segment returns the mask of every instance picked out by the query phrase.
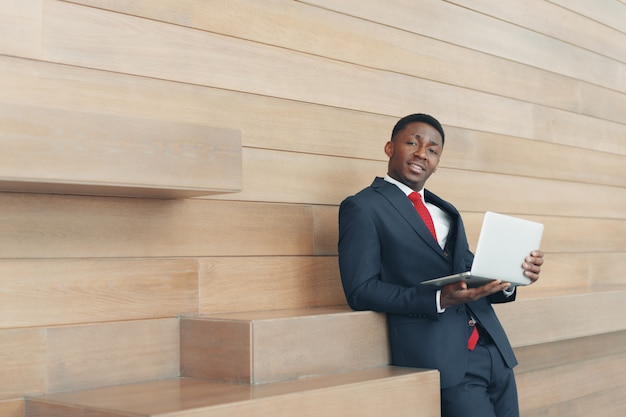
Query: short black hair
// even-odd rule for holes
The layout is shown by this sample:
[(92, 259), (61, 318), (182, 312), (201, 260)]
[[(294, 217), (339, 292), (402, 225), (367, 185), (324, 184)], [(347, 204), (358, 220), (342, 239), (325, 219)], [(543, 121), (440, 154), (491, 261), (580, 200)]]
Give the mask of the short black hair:
[(443, 128), (439, 121), (433, 117), (427, 114), (420, 113), (416, 113), (404, 117), (399, 120), (394, 127), (392, 131), (391, 139), (393, 140), (397, 133), (403, 130), (408, 124), (416, 122), (422, 122), (427, 124), (431, 126), (437, 130), (440, 134), (442, 139), (442, 147), (445, 142), (445, 136)]

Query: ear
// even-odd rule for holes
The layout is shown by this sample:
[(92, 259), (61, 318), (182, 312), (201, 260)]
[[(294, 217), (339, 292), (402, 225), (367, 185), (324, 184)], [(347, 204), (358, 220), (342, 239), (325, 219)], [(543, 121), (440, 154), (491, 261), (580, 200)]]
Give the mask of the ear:
[(384, 150), (387, 157), (391, 157), (393, 153), (394, 148), (394, 144), (392, 141), (388, 141), (385, 145)]

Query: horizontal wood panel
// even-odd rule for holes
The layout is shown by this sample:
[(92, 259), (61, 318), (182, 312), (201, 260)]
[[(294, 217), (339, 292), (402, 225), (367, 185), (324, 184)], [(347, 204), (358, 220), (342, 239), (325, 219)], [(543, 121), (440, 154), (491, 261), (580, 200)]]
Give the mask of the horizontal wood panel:
[[(390, 112), (405, 111), (405, 103), (413, 101), (414, 91), (419, 90), (422, 95), (439, 96), (439, 102), (433, 102), (434, 112), (456, 107), (460, 110), (457, 90), (436, 83), (392, 73), (386, 73), (283, 49), (199, 31), (189, 31), (176, 26), (59, 2), (49, 2), (46, 7), (43, 34), (45, 41), (43, 59), (50, 61), (185, 82), (342, 107), (378, 112), (384, 107)], [(465, 92), (478, 109), (492, 112), (491, 126), (499, 123), (512, 125), (511, 118), (504, 115), (509, 111), (530, 116), (531, 106), (469, 90)], [(280, 83), (268, 83), (267, 79), (280, 79)], [(170, 58), (164, 62), (160, 59), (163, 53)], [(155, 44), (162, 53), (154, 54)], [(368, 89), (358, 88), (362, 85), (368, 85)]]
[(47, 330), (47, 393), (127, 383), (178, 376), (179, 372), (179, 323), (177, 319), (162, 319), (51, 328)]
[(163, 317), (172, 317), (186, 313), (196, 313), (198, 308), (197, 261), (188, 259), (124, 260), (89, 259), (83, 260), (70, 259), (42, 260), (0, 260), (0, 289), (0, 303), (4, 312), (0, 317), (0, 328), (39, 326)]
[(610, 333), (555, 342), (522, 347), (515, 349), (515, 353), (519, 361), (519, 365), (514, 369), (517, 375), (544, 369), (548, 369), (560, 366), (624, 353), (626, 350), (626, 332), (622, 332)]
[[(460, 210), (477, 211), (493, 210), (539, 214), (555, 214), (570, 216), (588, 216), (591, 212), (594, 217), (625, 218), (622, 208), (626, 203), (626, 190), (622, 187), (600, 186), (592, 184), (473, 171), (462, 171), (456, 167), (448, 168), (442, 164), (435, 175), (430, 178), (427, 188), (450, 198)], [(243, 149), (243, 164), (244, 178), (242, 192), (229, 195), (234, 199), (261, 201), (305, 202), (321, 204), (338, 204), (348, 195), (352, 194), (369, 185), (375, 176), (384, 176), (387, 170), (387, 163), (383, 161), (360, 160), (298, 153), (293, 154), (259, 149)], [(618, 164), (613, 164), (614, 170), (623, 171)], [(581, 196), (585, 196), (585, 205), (580, 204)]]
[(510, 341), (514, 347), (518, 347), (614, 332), (626, 330), (626, 325), (622, 319), (626, 313), (623, 298), (626, 292), (623, 288), (619, 291), (590, 293), (557, 297), (520, 299), (513, 303), (500, 304), (494, 306), (502, 323), (507, 330)]
[[(0, 205), (4, 214), (0, 221), (3, 232), (0, 236), (0, 245), (4, 258), (45, 258), (128, 257), (306, 255), (336, 255), (337, 219), (337, 207), (333, 206), (316, 208), (316, 230), (314, 236), (312, 207), (303, 205), (228, 202), (197, 200), (169, 201), (150, 200), (140, 201), (120, 199), (108, 200), (95, 198), (0, 193)], [(609, 252), (620, 253), (623, 249), (626, 223), (622, 220), (530, 216), (513, 211), (501, 210), (504, 214), (520, 215), (546, 224), (542, 246), (546, 252), (597, 253)], [(471, 247), (474, 247), (482, 221), (482, 212), (465, 212), (464, 217)], [(585, 239), (572, 239), (572, 230), (576, 230)]]
[[(545, 225), (542, 241), (542, 249), (548, 252), (567, 253), (576, 253), (585, 252), (589, 253), (624, 252), (624, 230), (626, 223), (622, 220), (587, 218), (574, 218), (547, 216), (545, 217), (524, 215), (520, 213), (505, 211), (501, 213), (522, 217)], [(475, 249), (484, 213), (462, 213), (471, 249)]]
[[(0, 102), (23, 105), (39, 105), (44, 107), (105, 113), (229, 128), (236, 126), (242, 130), (243, 146), (286, 150), (310, 153), (350, 156), (357, 155), (367, 158), (380, 158), (384, 144), (389, 135), (396, 118), (255, 95), (152, 79), (110, 73), (80, 68), (0, 56), (0, 85), (3, 90)], [(368, 136), (382, 139), (380, 146), (354, 148), (355, 133), (369, 132)], [(298, 140), (292, 140), (296, 131)], [(365, 139), (359, 137), (360, 144)]]
[[(615, 138), (624, 137), (626, 124), (620, 124), (601, 120), (583, 115), (579, 115), (569, 112), (553, 109), (542, 108), (534, 106), (533, 122), (535, 133), (534, 137), (540, 139), (560, 144), (624, 155), (624, 148), (621, 144), (611, 146), (607, 142), (611, 141), (615, 142)], [(592, 143), (601, 137), (599, 147)], [(581, 134), (573, 132), (578, 129), (583, 129), (585, 133)], [(585, 139), (584, 134), (589, 135)]]
[[(571, 10), (584, 16), (588, 16), (592, 19), (612, 27), (624, 33), (626, 32), (626, 10), (619, 1), (609, 0), (598, 0), (592, 3), (585, 0), (546, 0), (550, 2)], [(620, 0), (623, 4), (625, 1)]]
[(469, 9), (491, 16), (563, 41), (614, 59), (626, 64), (626, 33), (610, 27), (590, 18), (589, 13), (581, 14), (557, 5), (544, 0), (534, 0), (522, 2), (512, 0), (493, 2), (486, 0), (451, 0), (450, 2)]
[[(88, 70), (0, 57), (0, 69), (6, 77), (0, 79), (5, 102), (41, 105), (116, 114), (123, 111), (134, 117), (161, 119), (189, 123), (209, 123), (215, 126), (237, 126), (241, 128), (244, 146), (308, 153), (323, 154), (386, 161), (383, 149), (396, 118), (214, 89), (208, 89), (154, 80), (140, 79)], [(622, 186), (626, 181), (626, 171), (622, 169), (626, 161), (626, 156), (618, 155), (458, 128), (447, 125), (447, 145), (441, 161), (441, 167), (456, 168)], [(74, 91), (72, 95), (62, 100), (57, 99), (68, 90)], [(351, 160), (338, 160), (337, 164), (351, 164)], [(297, 131), (299, 141), (290, 140)], [(258, 118), (247, 117), (252, 113), (258, 114)], [(33, 74), (45, 74), (42, 78)]]
[(316, 255), (331, 255), (336, 256), (338, 253), (338, 206), (314, 206), (313, 209), (315, 246), (314, 249)]
[[(551, 253), (547, 252), (544, 256), (544, 263), (541, 269), (540, 279), (532, 285), (522, 288), (518, 288), (517, 295), (518, 299), (556, 296), (570, 293), (585, 292), (589, 291), (591, 286), (590, 269), (590, 264), (595, 254), (575, 254)], [(626, 288), (626, 282), (624, 284)]]
[(541, 408), (609, 390), (624, 385), (623, 376), (626, 371), (626, 353), (617, 355), (555, 367), (539, 371), (524, 373), (516, 377), (519, 394), (520, 408), (521, 413), (535, 409)]
[[(154, 0), (143, 0), (130, 2), (103, 0), (73, 0), (72, 2), (106, 9), (255, 41), (374, 68), (378, 68), (527, 101), (616, 121), (626, 122), (626, 102), (621, 95), (614, 91), (484, 53), (428, 37), (363, 20), (293, 1), (275, 0), (259, 3), (252, 0), (215, 0), (210, 2), (210, 6), (190, 0), (175, 2), (159, 1), (157, 8)], [(601, 31), (605, 27), (575, 14), (568, 14)], [(621, 45), (614, 37), (604, 36), (602, 40), (609, 39), (609, 45)], [(508, 4), (507, 9), (515, 9), (513, 4)], [(546, 3), (537, 3), (532, 10)], [(553, 17), (540, 15), (546, 19)]]
[[(372, 0), (367, 1), (355, 0), (338, 3), (331, 0), (305, 0), (306, 3), (316, 5), (350, 15), (428, 36), (469, 48), (475, 49), (504, 58), (534, 66), (623, 92), (626, 91), (626, 80), (623, 76), (622, 63), (575, 46), (500, 20), (474, 12), (447, 2), (431, 1), (418, 4), (401, 0), (382, 3)], [(581, 61), (589, 64), (584, 66), (578, 65)], [(430, 24), (437, 20), (437, 25)]]
[(41, 52), (42, 12), (42, 0), (10, 0), (8, 1), (3, 1), (2, 13), (0, 13), (0, 50), (3, 54), (35, 58), (40, 56)]
[(23, 397), (18, 399), (0, 401), (0, 414), (4, 417), (24, 417), (24, 401)]
[[(45, 329), (19, 329), (17, 330), (0, 330), (0, 382), (0, 400), (14, 398), (20, 396), (41, 394), (46, 392), (46, 350)], [(0, 307), (0, 311), (4, 311), (4, 307)], [(4, 410), (1, 405), (0, 410)]]
[(0, 104), (0, 145), (4, 151), (0, 156), (0, 189), (15, 191), (56, 192), (66, 194), (78, 193), (132, 196), (138, 188), (142, 197), (192, 196), (235, 191), (241, 189), (241, 133), (237, 130), (133, 118), (107, 114), (53, 109), (34, 106), (23, 106), (12, 104)]
[[(588, 118), (550, 127), (543, 124), (535, 128), (534, 117), (561, 117), (556, 109), (542, 108), (515, 100), (396, 73), (380, 71), (269, 46), (199, 31), (188, 32), (176, 26), (64, 3), (50, 3), (46, 9), (44, 28), (45, 45), (44, 59), (64, 63), (222, 88), (377, 113), (404, 115), (408, 103), (413, 103), (415, 91), (419, 91), (422, 101), (430, 103), (430, 111), (451, 125), (505, 134), (514, 132), (521, 137), (530, 138), (537, 136), (546, 141), (557, 141), (566, 136), (569, 143), (577, 146), (588, 145), (591, 149), (626, 154), (626, 145), (607, 139), (626, 134), (626, 125)], [(155, 45), (170, 58), (165, 62), (160, 61), (161, 54), (154, 54)], [(611, 136), (597, 134), (598, 127)], [(467, 102), (472, 102), (471, 115), (467, 110)], [(277, 79), (281, 82), (267, 83), (267, 79)], [(519, 120), (530, 121), (520, 125)]]
[(311, 207), (302, 205), (229, 202), (197, 200), (162, 200), (0, 193), (0, 210), (4, 213), (0, 218), (0, 249), (4, 258), (73, 258), (96, 257), (175, 257), (237, 255), (242, 256), (265, 255), (313, 255), (313, 231)]
[(626, 385), (605, 389), (601, 392), (597, 392), (570, 400), (561, 402), (537, 409), (524, 411), (524, 417), (558, 417), (562, 416), (575, 417), (585, 417), (593, 415), (595, 417), (612, 417), (626, 415)]
[(593, 256), (594, 261), (591, 263), (590, 274), (592, 286), (602, 288), (622, 287), (626, 282), (626, 278), (624, 273), (626, 264), (626, 252), (617, 252), (599, 253)]
[[(579, 183), (450, 169), (441, 167), (430, 179), (427, 188), (454, 202), (458, 209), (465, 211), (483, 211), (487, 210), (541, 215), (588, 216), (624, 219), (622, 207), (626, 206), (626, 189), (622, 188)], [(257, 149), (244, 149), (243, 156), (244, 183), (242, 192), (232, 194), (233, 199), (257, 201), (305, 202), (321, 204), (338, 204), (346, 197), (369, 185), (375, 176), (384, 176), (387, 170), (386, 162), (381, 161), (359, 160), (307, 154), (295, 154)], [(580, 205), (582, 195), (586, 204)]]
[[(581, 147), (572, 146), (565, 140), (560, 143), (550, 143), (523, 139), (515, 137), (444, 126), (446, 130), (445, 149), (441, 157), (440, 166), (442, 167), (543, 178), (557, 179), (582, 183), (612, 185), (622, 187), (626, 184), (626, 156), (624, 155), (595, 151)], [(361, 156), (356, 151), (353, 156)], [(381, 151), (379, 156), (384, 157)]]
[[(626, 204), (626, 188), (602, 186), (569, 182), (485, 173), (456, 171), (449, 169), (441, 169), (429, 179), (429, 189), (453, 201), (458, 209), (464, 211), (498, 211), (510, 213), (544, 215), (555, 215), (571, 217), (586, 217), (610, 219), (624, 219), (624, 212), (623, 208)], [(584, 204), (580, 203), (584, 198)]]
[(205, 313), (268, 310), (343, 305), (345, 301), (340, 281), (336, 257), (227, 257), (202, 259), (199, 278), (200, 304), (199, 313)]

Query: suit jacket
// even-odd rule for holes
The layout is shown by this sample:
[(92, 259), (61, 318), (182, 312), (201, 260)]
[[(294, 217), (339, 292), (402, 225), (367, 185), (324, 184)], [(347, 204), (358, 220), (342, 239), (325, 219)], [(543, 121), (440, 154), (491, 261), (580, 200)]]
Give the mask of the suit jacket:
[(473, 259), (468, 244), (462, 220), (457, 208), (425, 189), (425, 199), (447, 212), (451, 219), (450, 231), (444, 250), (437, 244), (405, 194), (397, 186), (377, 177), (371, 186), (341, 202), (339, 214), (339, 263), (343, 287), (349, 306), (356, 310), (371, 310), (387, 313), (387, 318), (392, 360), (393, 365), (439, 369), (442, 389), (459, 384), (465, 372), (468, 353), (468, 308), (492, 338), (509, 367), (515, 367), (517, 361), (504, 331), (492, 307), (491, 303), (513, 301), (516, 295), (508, 297), (501, 293), (470, 303), (447, 308), (444, 313), (438, 313), (436, 307), (436, 287), (420, 285), (420, 281), (470, 270)]

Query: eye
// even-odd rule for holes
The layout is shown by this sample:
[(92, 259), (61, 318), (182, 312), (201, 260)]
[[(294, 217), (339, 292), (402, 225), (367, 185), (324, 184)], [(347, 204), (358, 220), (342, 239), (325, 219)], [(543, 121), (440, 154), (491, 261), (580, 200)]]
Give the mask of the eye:
[(430, 151), (428, 152), (434, 155), (438, 155), (438, 151), (435, 149), (431, 148), (430, 147), (428, 151)]

